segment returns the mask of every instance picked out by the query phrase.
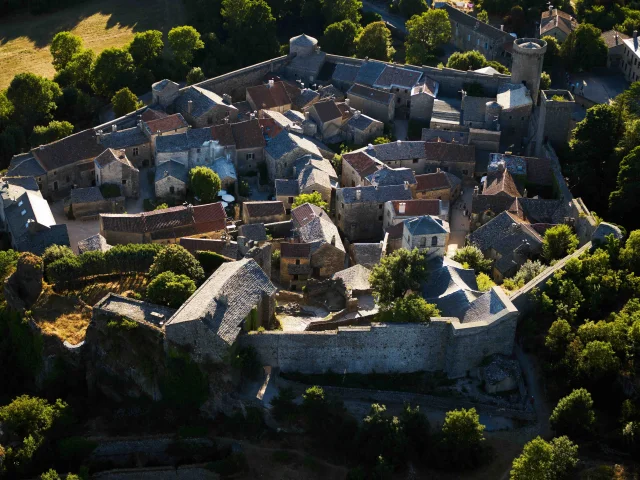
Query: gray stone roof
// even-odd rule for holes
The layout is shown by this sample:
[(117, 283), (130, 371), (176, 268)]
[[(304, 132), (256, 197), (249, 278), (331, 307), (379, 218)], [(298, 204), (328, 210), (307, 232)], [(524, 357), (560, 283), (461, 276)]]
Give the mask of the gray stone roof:
[(164, 90), (165, 87), (171, 84), (176, 87), (179, 88), (178, 84), (168, 79), (164, 79), (159, 81), (152, 84), (152, 89), (155, 91), (160, 91)]
[(291, 215), (294, 229), (302, 242), (311, 244), (312, 253), (326, 243), (334, 244), (336, 248), (344, 252), (346, 252), (337, 228), (330, 219), (328, 214), (321, 209), (313, 205), (306, 203), (292, 210)]
[(394, 99), (394, 94), (368, 86), (357, 83), (350, 87), (347, 93), (355, 96), (363, 98), (367, 100), (386, 105), (393, 103)]
[[(226, 347), (231, 346), (235, 341), (240, 332), (245, 319), (251, 311), (265, 296), (269, 297), (275, 295), (276, 289), (259, 265), (252, 259), (243, 259), (238, 261), (224, 263), (196, 291), (169, 320), (166, 325), (167, 336), (171, 338), (171, 329), (184, 322), (199, 322), (202, 328), (209, 330), (215, 335), (218, 341), (215, 345), (206, 346), (219, 357), (226, 351)], [(194, 344), (199, 340), (193, 338)]]
[(320, 159), (316, 159), (307, 155), (298, 159), (294, 163), (294, 168), (296, 172), (300, 172), (308, 166), (318, 169), (326, 173), (333, 182), (337, 182), (338, 176), (331, 162), (324, 158)]
[(36, 232), (27, 232), (20, 237), (15, 241), (17, 250), (22, 251), (28, 251), (41, 256), (48, 247), (52, 245), (70, 246), (69, 236), (66, 223), (59, 225), (52, 225), (49, 227), (40, 227)]
[(412, 235), (436, 235), (449, 233), (448, 225), (442, 220), (436, 217), (426, 215), (406, 220), (404, 223), (404, 229)]
[(408, 89), (412, 89), (419, 81), (422, 76), (422, 72), (408, 68), (391, 65), (386, 65), (384, 69), (374, 83), (374, 86), (385, 89), (390, 89), (393, 87)]
[(45, 175), (46, 171), (32, 155), (28, 154), (23, 154), (23, 155), (12, 158), (7, 174), (10, 176), (16, 176), (27, 177), (31, 176), (35, 177)]
[(380, 262), (382, 251), (382, 247), (380, 243), (355, 243), (350, 246), (352, 259), (355, 263), (363, 266), (369, 269), (371, 269)]
[(354, 83), (361, 67), (357, 65), (341, 64), (336, 64), (334, 71), (332, 75), (332, 80), (341, 82), (350, 83)]
[(290, 46), (308, 47), (317, 45), (318, 41), (316, 38), (310, 36), (305, 34), (300, 35), (295, 37), (290, 38)]
[(322, 170), (310, 165), (304, 167), (298, 176), (299, 191), (318, 185), (331, 190), (331, 181), (328, 174)]
[(38, 228), (44, 229), (56, 225), (56, 223), (48, 203), (42, 196), (39, 191), (24, 190), (22, 194), (14, 198), (14, 203), (5, 207), (5, 216), (13, 239), (19, 239), (24, 235), (28, 234), (29, 230), (34, 230), (33, 226), (30, 228), (28, 224), (34, 221)]
[(39, 193), (39, 188), (36, 180), (32, 177), (10, 177), (6, 176), (1, 178), (0, 179), (0, 196), (4, 205), (13, 202), (14, 199), (21, 195), (26, 191), (31, 191), (35, 193)]
[(309, 154), (319, 159), (323, 158), (320, 150), (316, 144), (306, 137), (285, 130), (270, 141), (265, 149), (266, 153), (277, 160), (287, 155), (296, 150), (300, 151), (300, 155)]
[(372, 124), (379, 123), (383, 123), (370, 117), (363, 114), (359, 114), (358, 116), (353, 116), (348, 120), (347, 125), (355, 129), (360, 131), (364, 131), (368, 129)]
[(115, 314), (140, 323), (145, 323), (160, 327), (175, 313), (175, 309), (146, 302), (126, 297), (112, 293), (109, 293), (99, 301), (93, 308), (110, 314)]
[(254, 224), (241, 225), (238, 230), (238, 235), (243, 236), (250, 240), (259, 241), (267, 241), (267, 236), (265, 227), (263, 223), (256, 223)]
[(200, 128), (198, 129), (191, 129), (183, 133), (172, 135), (166, 135), (157, 137), (156, 142), (156, 150), (158, 153), (171, 152), (182, 152), (194, 148), (200, 148), (204, 143), (212, 140), (212, 133), (210, 128)]
[(276, 197), (281, 196), (297, 196), (299, 193), (299, 188), (297, 180), (275, 179), (275, 187)]
[(448, 13), (450, 22), (456, 22), (461, 23), (476, 30), (481, 34), (487, 37), (493, 38), (497, 40), (501, 40), (507, 43), (512, 43), (514, 39), (508, 32), (503, 31), (483, 22), (477, 20), (476, 18), (461, 11), (448, 4), (444, 4), (444, 8)]
[(70, 195), (70, 200), (72, 205), (74, 204), (83, 203), (100, 202), (105, 200), (101, 192), (99, 187), (89, 187), (85, 188), (76, 188), (71, 190)]
[(422, 141), (432, 141), (430, 142), (441, 140), (445, 142), (450, 142), (454, 141), (461, 144), (465, 145), (469, 143), (469, 132), (458, 132), (450, 131), (439, 129), (423, 128), (421, 138)]
[(357, 75), (354, 83), (364, 84), (365, 85), (372, 86), (385, 69), (388, 64), (378, 61), (374, 60), (370, 60), (362, 63)]
[[(337, 189), (337, 200), (346, 204), (357, 203), (383, 203), (392, 200), (410, 200), (412, 196), (410, 189), (405, 189), (405, 185), (398, 185), (396, 186), (387, 186), (377, 187), (373, 186), (359, 187), (350, 187)], [(357, 198), (357, 191), (360, 190), (360, 199)]]
[(182, 94), (176, 99), (175, 103), (176, 109), (183, 113), (188, 111), (188, 101), (192, 100), (192, 106), (191, 115), (196, 118), (200, 117), (208, 112), (213, 108), (217, 106), (222, 106), (228, 110), (237, 110), (237, 108), (232, 105), (226, 104), (220, 96), (213, 92), (197, 86), (193, 85), (182, 92)]
[(308, 88), (304, 88), (299, 95), (292, 100), (292, 105), (297, 108), (303, 108), (314, 102), (321, 97), (318, 92)]
[(389, 161), (413, 159), (425, 158), (425, 142), (421, 141), (397, 141), (384, 144), (376, 145), (373, 146), (373, 152), (369, 149), (365, 152), (381, 161)]
[(100, 140), (100, 144), (105, 148), (121, 149), (149, 143), (148, 139), (138, 126), (109, 133), (103, 133)]
[(81, 254), (88, 251), (100, 251), (105, 252), (112, 248), (107, 242), (105, 238), (101, 234), (97, 234), (82, 240), (78, 241), (78, 253)]
[(528, 242), (533, 249), (541, 249), (542, 239), (538, 233), (528, 224), (524, 223), (518, 218), (508, 212), (503, 212), (498, 215), (477, 229), (469, 235), (469, 242), (477, 247), (484, 252), (492, 249), (503, 254), (507, 254), (513, 251), (524, 242)]
[(155, 173), (155, 183), (162, 179), (166, 177), (172, 177), (179, 180), (184, 183), (188, 183), (188, 171), (186, 166), (179, 162), (172, 159), (168, 162), (164, 162), (156, 166)]
[(196, 251), (207, 251), (214, 252), (231, 259), (236, 260), (238, 257), (238, 247), (237, 242), (233, 241), (227, 243), (226, 240), (183, 237), (179, 239), (180, 244), (191, 253), (195, 255)]
[(357, 291), (367, 291), (371, 290), (369, 279), (371, 272), (369, 269), (361, 265), (355, 265), (353, 266), (335, 273), (332, 277), (333, 280), (341, 280), (344, 284), (346, 288), (354, 292)]
[(534, 105), (529, 90), (524, 84), (509, 84), (501, 84), (498, 89), (497, 101), (505, 112), (517, 108)]
[(371, 174), (366, 177), (370, 184), (376, 186), (404, 185), (406, 181), (411, 185), (416, 185), (416, 179), (411, 169), (407, 168), (386, 168), (382, 168)]

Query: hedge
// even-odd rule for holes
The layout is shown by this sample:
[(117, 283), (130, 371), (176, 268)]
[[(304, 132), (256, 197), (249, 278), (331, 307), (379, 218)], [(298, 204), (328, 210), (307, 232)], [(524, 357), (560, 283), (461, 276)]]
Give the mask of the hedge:
[(54, 283), (64, 283), (95, 275), (119, 273), (138, 272), (146, 273), (153, 263), (155, 257), (165, 245), (151, 244), (129, 244), (125, 245), (118, 245), (105, 252), (97, 251), (89, 251), (77, 256), (68, 256), (51, 263), (47, 268), (47, 278)]
[(195, 257), (199, 262), (204, 270), (207, 277), (213, 273), (224, 263), (228, 262), (233, 260), (214, 252), (210, 251), (196, 251)]

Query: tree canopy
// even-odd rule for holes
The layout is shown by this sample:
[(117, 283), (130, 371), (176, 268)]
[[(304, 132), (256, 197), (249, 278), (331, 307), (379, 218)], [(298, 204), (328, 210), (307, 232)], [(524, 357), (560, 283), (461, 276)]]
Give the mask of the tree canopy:
[(429, 322), (432, 317), (438, 317), (440, 313), (439, 309), (434, 304), (430, 304), (418, 294), (410, 294), (405, 297), (396, 299), (390, 307), (381, 311), (377, 317), (377, 321), (388, 323), (424, 323)]
[(150, 67), (162, 53), (164, 47), (164, 43), (162, 39), (162, 32), (155, 30), (149, 30), (136, 33), (131, 43), (129, 44), (128, 49), (136, 65), (141, 66)]
[(471, 268), (477, 273), (491, 273), (492, 261), (484, 257), (484, 255), (480, 249), (474, 245), (469, 245), (456, 250), (453, 260), (462, 264), (466, 268)]
[(391, 45), (391, 33), (384, 22), (374, 22), (369, 24), (361, 31), (356, 40), (356, 53), (359, 58), (363, 58), (367, 57), (373, 59), (388, 61), (393, 57), (395, 50)]
[(175, 58), (180, 65), (187, 67), (191, 65), (195, 52), (200, 49), (204, 48), (204, 44), (200, 37), (200, 33), (194, 28), (190, 26), (179, 26), (171, 29), (168, 34), (168, 41)]
[(156, 276), (147, 287), (147, 295), (152, 302), (174, 308), (178, 308), (195, 292), (196, 286), (195, 282), (190, 278), (183, 274), (178, 275), (170, 271), (165, 271)]
[(310, 203), (319, 207), (326, 211), (328, 207), (328, 205), (322, 198), (319, 192), (314, 192), (309, 194), (301, 194), (295, 197), (294, 201), (292, 205), (292, 209), (300, 206), (306, 203)]
[(485, 438), (484, 433), (485, 426), (480, 423), (479, 416), (474, 408), (469, 409), (462, 409), (450, 411), (446, 413), (444, 422), (442, 428), (441, 449), (441, 453), (447, 457), (447, 461), (452, 462), (458, 468), (477, 464), (481, 455), (484, 445)]
[(187, 75), (187, 83), (188, 85), (192, 85), (201, 82), (205, 79), (205, 75), (200, 67), (193, 67), (189, 72)]
[(172, 244), (161, 250), (156, 256), (149, 270), (149, 277), (156, 277), (164, 272), (170, 271), (177, 275), (185, 275), (198, 284), (204, 279), (204, 272), (201, 266), (195, 257), (183, 247), (176, 244)]
[(428, 10), (428, 6), (425, 0), (399, 0), (398, 6), (400, 13), (408, 19), (411, 19), (415, 15), (419, 15)]
[(542, 247), (544, 257), (549, 261), (560, 259), (574, 252), (576, 249), (579, 243), (577, 236), (572, 231), (571, 227), (565, 224), (561, 224), (550, 228), (545, 231)]
[(574, 439), (590, 433), (593, 428), (596, 419), (593, 407), (593, 401), (590, 393), (584, 388), (574, 390), (567, 396), (559, 400), (558, 404), (553, 411), (550, 418), (550, 424), (557, 434), (562, 435), (567, 435)]
[(219, 176), (209, 168), (204, 166), (198, 166), (189, 170), (189, 185), (192, 193), (200, 199), (204, 203), (211, 203), (215, 201), (221, 188), (221, 182)]
[(7, 90), (6, 97), (12, 104), (14, 108), (13, 117), (24, 127), (26, 131), (30, 131), (36, 124), (44, 124), (52, 120), (53, 112), (57, 107), (55, 102), (62, 94), (60, 87), (54, 82), (43, 77), (30, 73), (20, 73), (13, 78)]
[(30, 145), (33, 147), (50, 143), (57, 140), (64, 138), (72, 133), (74, 128), (70, 122), (53, 120), (46, 126), (35, 126), (29, 139)]
[(370, 278), (370, 283), (378, 302), (383, 306), (390, 306), (397, 299), (404, 297), (410, 290), (417, 291), (422, 283), (426, 281), (428, 277), (428, 272), (424, 254), (416, 248), (411, 251), (404, 249), (400, 249), (382, 258), (381, 262), (374, 266)]
[(324, 32), (323, 44), (323, 49), (329, 53), (345, 56), (353, 56), (355, 52), (355, 40), (361, 29), (359, 25), (350, 20), (345, 20), (328, 25)]
[(577, 453), (579, 448), (570, 441), (568, 437), (564, 436), (552, 439), (551, 442), (547, 442), (539, 436), (529, 442), (524, 446), (522, 454), (513, 461), (512, 469), (510, 473), (510, 480), (520, 480), (563, 479), (576, 465), (578, 461)]
[(50, 50), (53, 59), (52, 63), (57, 72), (67, 67), (73, 56), (82, 50), (83, 41), (80, 37), (67, 31), (63, 31), (56, 34), (51, 41)]
[(454, 52), (449, 58), (446, 66), (453, 69), (466, 71), (469, 70), (476, 70), (487, 65), (487, 61), (483, 54), (475, 50), (471, 50), (466, 52)]
[(588, 71), (596, 67), (605, 66), (607, 59), (608, 49), (601, 36), (602, 31), (590, 24), (581, 24), (573, 31), (572, 31), (562, 44), (561, 49), (562, 56), (570, 69), (577, 71), (583, 70)]
[(143, 106), (143, 102), (139, 101), (137, 96), (127, 87), (125, 87), (117, 91), (111, 100), (115, 117), (118, 118), (134, 111)]
[(431, 9), (430, 10), (410, 18), (406, 23), (408, 34), (405, 45), (406, 49), (406, 62), (415, 65), (422, 65), (427, 63), (429, 58), (433, 56), (434, 50), (441, 45), (449, 41), (451, 34), (451, 27), (446, 9)]
[(119, 90), (133, 84), (135, 77), (135, 65), (132, 56), (127, 50), (116, 48), (107, 48), (98, 55), (92, 68), (91, 74), (93, 89), (99, 95), (110, 98)]
[(612, 191), (609, 197), (609, 206), (612, 217), (618, 222), (630, 228), (636, 228), (640, 227), (640, 219), (637, 214), (636, 209), (637, 199), (640, 198), (640, 146), (637, 146), (627, 155), (622, 160), (619, 166), (616, 189)]
[(345, 20), (349, 20), (356, 24), (359, 24), (361, 18), (360, 11), (362, 8), (362, 2), (358, 0), (321, 0), (321, 10), (327, 25)]

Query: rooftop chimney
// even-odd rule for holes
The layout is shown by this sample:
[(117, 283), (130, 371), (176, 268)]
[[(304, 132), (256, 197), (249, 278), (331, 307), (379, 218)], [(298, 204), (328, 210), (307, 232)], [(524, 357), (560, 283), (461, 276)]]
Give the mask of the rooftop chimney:
[(357, 188), (359, 189), (356, 189), (356, 200), (361, 200), (361, 189)]
[(369, 150), (373, 150), (373, 144), (369, 143), (367, 147), (368, 149)]
[(551, 5), (550, 4), (548, 8), (550, 13), (550, 15), (553, 11), (553, 6)]
[(273, 87), (274, 83), (274, 80), (273, 79), (269, 79), (268, 82), (268, 88), (269, 88)]
[(336, 238), (334, 234), (331, 239), (331, 245), (334, 246), (335, 246), (336, 242)]
[(500, 30), (503, 31), (504, 31), (504, 25), (500, 25)]
[(304, 113), (305, 121), (308, 121), (310, 118), (310, 113), (309, 111), (305, 111)]
[(357, 110), (356, 110), (354, 114), (354, 118), (358, 119), (360, 117), (361, 113), (361, 111)]
[(404, 189), (407, 190), (409, 189), (409, 183), (408, 181), (404, 181)]
[(117, 124), (112, 124), (112, 132), (116, 132), (118, 127), (117, 128)]
[(399, 139), (396, 141), (398, 145), (399, 145), (403, 142)]
[(399, 214), (404, 215), (406, 211), (406, 204), (405, 202), (401, 202), (400, 201), (398, 210)]
[(232, 102), (232, 99), (230, 95), (225, 93), (222, 96), (224, 103), (229, 104), (233, 103)]
[(480, 187), (476, 186), (474, 187), (473, 196), (477, 196), (479, 193), (479, 188)]
[(438, 167), (437, 169), (436, 167), (436, 173), (440, 173), (441, 171), (442, 170)]
[(635, 30), (633, 32), (633, 37), (634, 43), (637, 43), (638, 32), (639, 31)]
[(97, 144), (101, 144), (101, 139), (103, 132), (102, 130), (98, 130), (96, 133), (96, 140)]
[(188, 100), (187, 105), (187, 113), (190, 114), (191, 114), (193, 106), (193, 102), (192, 100)]
[(348, 107), (350, 104), (350, 98), (349, 100), (348, 98), (344, 100), (344, 102)]

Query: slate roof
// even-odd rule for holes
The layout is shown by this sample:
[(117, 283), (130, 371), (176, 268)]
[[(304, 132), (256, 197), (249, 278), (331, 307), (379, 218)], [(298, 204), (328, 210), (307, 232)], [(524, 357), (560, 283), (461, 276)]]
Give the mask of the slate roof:
[[(282, 107), (292, 104), (292, 97), (282, 81), (276, 81), (270, 87), (268, 83), (246, 88), (246, 95), (251, 98), (257, 109), (270, 109)], [(293, 97), (297, 96), (301, 92), (298, 88)]]
[(497, 101), (504, 111), (508, 111), (517, 108), (525, 106), (529, 106), (533, 104), (528, 88), (522, 84), (501, 84), (498, 89), (498, 93), (496, 99)]
[(623, 45), (624, 40), (631, 38), (629, 36), (621, 32), (618, 32), (614, 30), (610, 30), (608, 31), (602, 32), (601, 37), (609, 49), (615, 48), (615, 47)]
[(253, 308), (257, 306), (264, 296), (272, 297), (275, 293), (276, 289), (259, 265), (252, 259), (243, 259), (238, 261), (224, 263), (203, 283), (166, 324), (167, 333), (176, 325), (185, 322), (200, 322), (202, 326), (213, 333), (219, 341), (218, 345), (210, 346), (215, 350), (222, 350), (234, 343), (242, 328), (243, 323)]
[(309, 47), (317, 45), (318, 42), (315, 38), (305, 34), (301, 34), (301, 35), (294, 37), (290, 39), (290, 45), (301, 47)]
[(38, 177), (46, 174), (46, 170), (42, 167), (35, 157), (30, 154), (24, 154), (17, 158), (18, 156), (13, 157), (10, 163), (7, 174), (11, 176), (30, 177)]
[[(346, 204), (359, 203), (383, 203), (392, 200), (410, 200), (412, 197), (411, 190), (402, 185), (396, 185), (392, 186), (382, 186), (380, 187), (372, 186), (350, 187), (337, 189), (337, 196), (338, 200)], [(360, 190), (360, 200), (357, 199), (357, 190)]]
[(207, 113), (216, 106), (222, 106), (228, 110), (237, 110), (236, 106), (226, 104), (220, 96), (213, 92), (197, 86), (192, 85), (182, 92), (180, 96), (175, 101), (176, 108), (182, 112), (188, 112), (188, 101), (192, 100), (192, 108), (191, 115), (196, 118), (197, 118)]
[(299, 191), (318, 185), (331, 190), (331, 181), (327, 173), (310, 165), (304, 167), (298, 176)]
[(516, 232), (521, 232), (521, 234), (532, 239), (543, 240), (540, 236), (531, 226), (509, 212), (502, 212), (488, 222), (472, 232), (468, 237), (471, 244), (475, 245), (484, 252), (491, 248), (500, 252), (505, 251), (501, 246), (507, 236)]
[(573, 16), (557, 9), (553, 9), (552, 11), (546, 10), (542, 12), (540, 26), (540, 38), (556, 27), (568, 35), (580, 25)]
[(190, 127), (188, 123), (180, 113), (175, 113), (177, 114), (170, 115), (160, 119), (150, 120), (152, 121), (146, 121), (145, 124), (149, 132), (155, 134), (159, 131), (162, 133), (170, 131), (174, 131), (181, 128), (185, 128)]
[(378, 78), (386, 68), (387, 64), (379, 61), (373, 60), (368, 60), (361, 64), (360, 68), (354, 82), (360, 84), (372, 86)]
[(518, 213), (531, 223), (543, 223), (552, 224), (563, 223), (565, 217), (570, 216), (568, 205), (562, 200), (525, 198), (518, 198)]
[(330, 84), (319, 88), (318, 90), (320, 94), (321, 98), (331, 98), (337, 101), (342, 101), (345, 97), (344, 92), (341, 90)]
[(311, 245), (308, 243), (294, 243), (284, 242), (280, 244), (282, 258), (309, 258), (311, 253)]
[(310, 166), (323, 172), (326, 173), (332, 182), (337, 182), (338, 178), (337, 174), (330, 160), (324, 158), (318, 159), (312, 157), (308, 155), (306, 155), (294, 161), (294, 167), (296, 172), (300, 172), (308, 166)]
[(228, 122), (223, 124), (215, 125), (211, 127), (211, 139), (218, 141), (221, 146), (235, 146), (235, 141), (231, 126)]
[(428, 215), (421, 216), (404, 221), (404, 229), (408, 231), (412, 235), (436, 235), (449, 233), (449, 227), (444, 221), (436, 217)]
[(47, 171), (73, 164), (80, 161), (94, 158), (104, 151), (105, 146), (97, 143), (96, 134), (93, 129), (88, 129), (83, 131), (76, 133), (54, 142), (32, 149), (31, 152), (45, 170)]
[(420, 192), (445, 189), (452, 189), (461, 184), (461, 179), (454, 175), (448, 172), (444, 172), (440, 172), (420, 175), (416, 175), (415, 178), (417, 183), (416, 187), (416, 191)]
[(295, 108), (302, 109), (316, 102), (320, 98), (320, 94), (316, 91), (308, 88), (303, 88), (300, 94), (295, 97), (292, 104)]
[(166, 177), (171, 177), (181, 181), (186, 184), (188, 181), (188, 172), (187, 168), (184, 164), (172, 159), (167, 162), (164, 162), (156, 166), (155, 171), (154, 181), (157, 182), (161, 180)]
[(297, 180), (275, 179), (275, 187), (276, 197), (281, 196), (297, 196), (299, 193), (299, 188)]
[(381, 166), (373, 160), (369, 155), (361, 151), (353, 152), (346, 153), (342, 156), (343, 162), (348, 163), (362, 178), (373, 173)]
[(334, 71), (332, 75), (332, 80), (347, 83), (354, 83), (361, 67), (357, 65), (342, 64), (338, 63), (340, 64), (336, 64)]
[(167, 117), (168, 116), (164, 111), (158, 110), (151, 108), (147, 108), (140, 116), (142, 121), (147, 122)]
[(485, 180), (482, 195), (507, 195), (516, 198), (522, 196), (513, 178), (507, 169), (502, 171), (488, 173)]
[(88, 187), (86, 188), (76, 188), (71, 190), (70, 195), (70, 200), (71, 204), (84, 203), (100, 202), (105, 200), (101, 192), (99, 187)]
[(373, 150), (367, 148), (366, 153), (374, 157), (383, 162), (424, 158), (425, 156), (425, 142), (419, 141), (397, 141), (384, 144), (373, 145)]
[(81, 254), (88, 251), (100, 251), (105, 252), (112, 248), (107, 242), (105, 238), (101, 234), (96, 234), (78, 242), (78, 253)]
[(553, 185), (554, 179), (551, 160), (547, 158), (529, 157), (525, 157), (527, 166), (527, 182), (537, 185)]
[(218, 175), (221, 180), (230, 179), (237, 180), (237, 176), (234, 163), (231, 159), (227, 159), (225, 156), (214, 161), (211, 165), (211, 169)]
[(369, 280), (372, 271), (362, 265), (358, 264), (337, 272), (332, 277), (333, 280), (342, 281), (347, 289), (353, 292), (361, 291), (367, 291), (371, 290), (371, 286)]
[(0, 178), (0, 194), (4, 200), (12, 200), (21, 195), (28, 190), (38, 193), (39, 191), (39, 187), (34, 177), (16, 177), (7, 176)]
[(267, 217), (277, 215), (285, 215), (285, 210), (283, 202), (275, 200), (277, 201), (251, 201), (243, 203), (243, 207), (251, 218)]
[(411, 185), (416, 185), (416, 179), (411, 169), (407, 168), (386, 168), (382, 168), (371, 174), (366, 177), (368, 182), (372, 185), (382, 187), (380, 186), (403, 185), (407, 182)]
[(475, 146), (471, 145), (464, 145), (457, 143), (435, 142), (425, 142), (424, 145), (425, 157), (429, 160), (445, 160), (448, 162), (454, 162), (475, 163)]
[(169, 152), (182, 152), (194, 148), (200, 148), (204, 143), (213, 140), (211, 128), (198, 128), (196, 129), (190, 129), (185, 132), (173, 135), (159, 136), (156, 140), (156, 152), (160, 153)]
[(241, 225), (238, 229), (238, 235), (243, 236), (250, 240), (257, 241), (267, 241), (267, 236), (265, 227), (263, 223), (254, 223), (256, 224)]
[(143, 144), (149, 143), (149, 140), (138, 126), (109, 133), (103, 133), (100, 140), (100, 144), (104, 148), (122, 149)]
[[(411, 199), (403, 201), (399, 200), (390, 202), (396, 216), (407, 217), (411, 217), (423, 215), (433, 215), (437, 216), (440, 215), (441, 205), (441, 200), (435, 199)], [(400, 203), (405, 203), (405, 214), (400, 214)]]
[(337, 228), (330, 219), (328, 214), (321, 209), (313, 205), (306, 203), (292, 210), (291, 215), (294, 229), (302, 242), (311, 243), (312, 253), (325, 244), (334, 242), (337, 249), (346, 252)]
[(489, 195), (474, 195), (472, 203), (472, 214), (481, 214), (490, 211), (496, 214), (506, 211), (517, 212), (519, 208), (519, 200), (509, 196)]
[(265, 146), (265, 140), (258, 119), (248, 120), (248, 121), (231, 124), (231, 128), (236, 147), (238, 150), (254, 148), (261, 148)]
[(412, 89), (411, 94), (414, 95), (423, 94), (423, 93), (435, 98), (437, 96), (439, 89), (439, 83), (426, 75), (422, 77), (421, 82)]
[[(318, 78), (326, 57), (326, 53), (322, 51), (315, 51), (314, 54), (305, 56), (297, 56), (293, 58), (287, 66), (288, 71), (298, 72), (303, 71), (311, 74), (314, 78)], [(296, 96), (292, 95), (293, 99)]]
[(321, 122), (325, 123), (342, 117), (342, 113), (338, 108), (333, 100), (324, 100), (314, 104), (310, 108), (315, 110)]
[(196, 251), (207, 251), (214, 252), (231, 259), (235, 261), (238, 257), (238, 247), (237, 242), (231, 240), (228, 244), (225, 240), (215, 239), (206, 239), (198, 238), (182, 237), (179, 241), (181, 246), (182, 246), (191, 253), (195, 255)]
[(457, 132), (438, 129), (422, 128), (421, 140), (427, 142), (434, 143), (439, 141), (444, 142), (456, 142), (465, 145), (469, 143), (469, 132)]
[(357, 84), (352, 85), (346, 93), (385, 105), (388, 105), (394, 102), (394, 96), (392, 93), (355, 83)]
[(163, 89), (172, 83), (175, 87), (179, 87), (180, 86), (176, 83), (168, 79), (164, 79), (159, 81), (152, 84), (152, 90), (156, 91), (160, 91), (165, 90)]
[(471, 27), (479, 33), (485, 36), (506, 42), (510, 41), (512, 43), (514, 38), (507, 32), (496, 28), (486, 23), (479, 21), (474, 17), (467, 14), (459, 10), (448, 4), (444, 4), (444, 9), (448, 12), (450, 22), (458, 22), (470, 27)]
[(43, 227), (33, 233), (27, 232), (15, 240), (17, 251), (28, 251), (36, 255), (41, 256), (48, 247), (52, 245), (70, 246), (70, 243), (66, 224), (52, 225), (49, 227)]
[(351, 255), (354, 263), (370, 269), (379, 263), (382, 255), (382, 247), (379, 241), (378, 243), (354, 243), (350, 245)]
[(388, 89), (395, 87), (407, 89), (411, 89), (417, 85), (422, 76), (422, 72), (402, 67), (387, 64), (382, 72), (376, 80), (373, 85), (378, 88)]
[(264, 151), (277, 160), (296, 150), (301, 151), (300, 155), (309, 154), (317, 158), (323, 158), (320, 150), (316, 144), (307, 138), (289, 131), (283, 131), (270, 141)]
[(350, 127), (360, 131), (366, 131), (372, 124), (383, 123), (361, 113), (358, 115), (354, 115), (348, 120), (347, 125)]
[(124, 150), (115, 150), (111, 148), (108, 148), (94, 159), (94, 162), (97, 164), (98, 168), (102, 168), (114, 162), (120, 163), (130, 168), (135, 168), (127, 158)]

